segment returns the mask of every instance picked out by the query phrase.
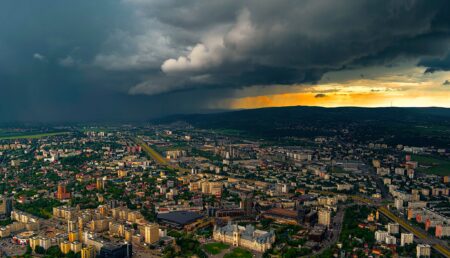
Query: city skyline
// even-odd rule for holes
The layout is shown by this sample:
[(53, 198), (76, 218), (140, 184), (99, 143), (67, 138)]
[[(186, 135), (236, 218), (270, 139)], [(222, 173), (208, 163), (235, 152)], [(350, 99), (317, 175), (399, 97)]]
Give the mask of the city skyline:
[(313, 258), (390, 257), (450, 258), (450, 0), (167, 0), (2, 0), (0, 9), (0, 257), (39, 258)]

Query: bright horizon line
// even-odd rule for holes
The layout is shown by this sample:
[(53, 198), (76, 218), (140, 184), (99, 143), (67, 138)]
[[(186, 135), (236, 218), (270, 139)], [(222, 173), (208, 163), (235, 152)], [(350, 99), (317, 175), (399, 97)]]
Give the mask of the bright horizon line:
[(450, 109), (450, 107), (442, 106), (394, 106), (396, 105), (388, 106), (367, 106), (351, 105), (335, 106), (331, 106), (311, 105), (281, 105), (279, 106), (275, 106), (257, 107), (253, 108), (227, 109), (225, 110), (245, 110), (258, 109), (273, 108), (294, 107), (309, 107), (332, 108), (365, 108), (369, 109), (382, 108), (437, 108)]

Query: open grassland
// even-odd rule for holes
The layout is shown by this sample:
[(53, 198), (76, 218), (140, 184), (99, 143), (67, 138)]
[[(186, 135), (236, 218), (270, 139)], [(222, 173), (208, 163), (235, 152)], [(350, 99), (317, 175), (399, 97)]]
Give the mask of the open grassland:
[(210, 254), (215, 255), (220, 253), (224, 250), (229, 248), (229, 245), (222, 243), (209, 243), (204, 245), (204, 249)]
[(51, 132), (47, 133), (40, 133), (24, 134), (12, 135), (8, 135), (0, 136), (0, 140), (5, 140), (24, 139), (34, 139), (46, 137), (62, 135), (70, 133), (71, 132)]
[(253, 256), (251, 252), (249, 251), (238, 247), (238, 248), (233, 249), (232, 252), (228, 253), (223, 256), (225, 258), (252, 258)]
[(419, 155), (412, 155), (412, 160), (416, 161), (419, 163), (419, 167), (417, 170), (420, 172), (428, 174), (433, 174), (443, 176), (449, 176), (450, 174), (450, 160), (438, 157), (433, 156)]

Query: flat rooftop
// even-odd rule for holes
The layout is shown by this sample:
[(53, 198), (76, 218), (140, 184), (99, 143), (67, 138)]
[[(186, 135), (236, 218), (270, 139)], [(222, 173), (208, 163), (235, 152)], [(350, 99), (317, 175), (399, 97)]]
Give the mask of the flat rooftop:
[(158, 220), (163, 220), (171, 223), (175, 223), (181, 225), (185, 225), (193, 222), (203, 217), (204, 216), (195, 212), (185, 211), (174, 211), (172, 212), (164, 213), (160, 213), (156, 216)]

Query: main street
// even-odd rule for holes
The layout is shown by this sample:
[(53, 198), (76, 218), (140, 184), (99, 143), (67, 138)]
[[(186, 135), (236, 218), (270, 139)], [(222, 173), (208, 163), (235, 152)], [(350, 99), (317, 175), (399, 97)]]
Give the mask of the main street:
[[(352, 205), (345, 205), (339, 206), (338, 210), (336, 214), (333, 219), (333, 226), (331, 229), (331, 233), (332, 237), (322, 242), (322, 247), (315, 254), (315, 255), (319, 255), (332, 246), (338, 241), (342, 228), (343, 221), (345, 212), (346, 209)], [(305, 256), (303, 257), (307, 257), (309, 256)]]

